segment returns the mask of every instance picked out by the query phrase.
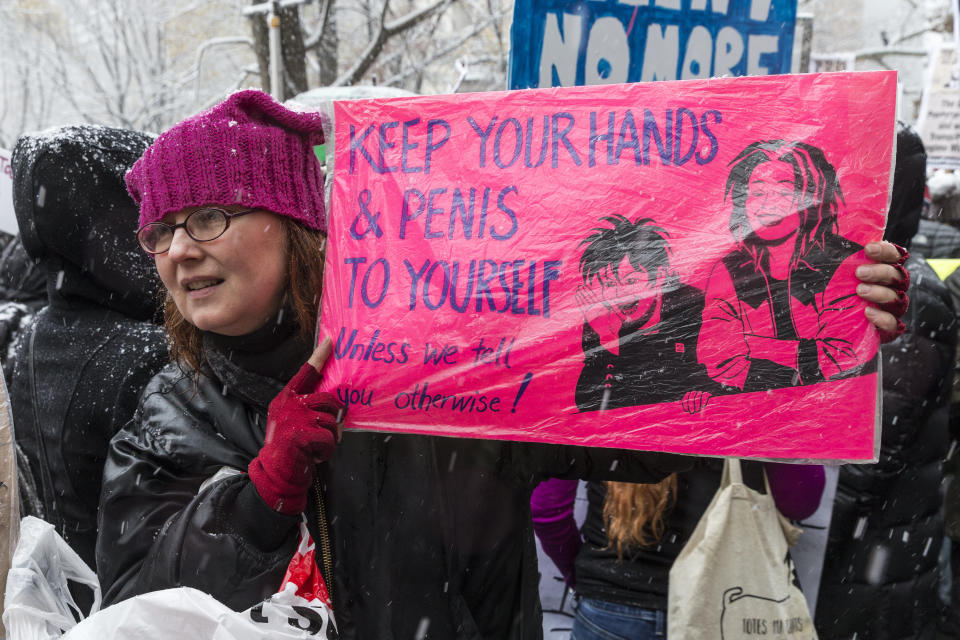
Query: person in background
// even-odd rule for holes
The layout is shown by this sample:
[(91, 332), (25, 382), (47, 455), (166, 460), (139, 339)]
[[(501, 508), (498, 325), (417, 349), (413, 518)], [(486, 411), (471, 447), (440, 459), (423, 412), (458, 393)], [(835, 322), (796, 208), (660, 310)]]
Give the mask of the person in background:
[[(587, 483), (588, 510), (580, 537), (572, 514), (576, 482), (554, 479), (543, 482), (534, 492), (531, 504), (534, 528), (544, 550), (580, 597), (570, 640), (594, 640), (612, 637), (641, 640), (665, 637), (669, 571), (719, 486), (723, 463), (718, 459), (700, 458), (691, 470), (671, 475), (659, 484), (643, 485), (619, 482)], [(815, 512), (825, 483), (822, 466), (745, 462), (743, 466), (746, 484), (763, 492), (763, 472), (765, 468), (777, 507), (788, 518), (800, 520)]]
[[(960, 334), (958, 334), (958, 349), (954, 363), (948, 436), (950, 441), (944, 463), (944, 471), (946, 488), (944, 496), (944, 531), (949, 547), (949, 563), (941, 563), (941, 570), (945, 573), (940, 582), (948, 582), (950, 587), (939, 623), (939, 631), (949, 638), (960, 638), (960, 479), (960, 408), (960, 347)], [(960, 312), (960, 268), (946, 277), (944, 283), (949, 293), (955, 314)]]
[[(949, 412), (958, 326), (946, 288), (920, 254), (914, 254), (904, 263), (910, 274), (910, 306), (903, 318), (907, 330), (899, 339), (881, 347), (883, 406), (881, 447), (878, 464), (845, 464), (840, 470), (814, 623), (821, 639), (860, 638), (928, 639), (935, 636), (938, 613), (938, 557), (943, 535), (942, 502), (940, 490), (943, 458), (947, 452)], [(926, 154), (918, 134), (902, 124), (898, 129), (894, 186), (885, 239), (908, 247), (917, 231), (923, 198)]]
[[(941, 575), (941, 597), (944, 601), (937, 632), (948, 638), (960, 638), (960, 483), (955, 482), (958, 474), (960, 438), (960, 348), (954, 366), (953, 387), (951, 404), (948, 453), (944, 463), (944, 511), (945, 543), (950, 549), (945, 553), (941, 553), (940, 567)], [(918, 229), (911, 241), (911, 251), (924, 257), (944, 282), (950, 294), (955, 314), (960, 312), (960, 271), (955, 269), (955, 261), (960, 258), (960, 233), (954, 220), (948, 224), (943, 214), (942, 201), (935, 207), (931, 206), (931, 191), (928, 184), (924, 190), (921, 218)], [(919, 163), (926, 159), (917, 154), (915, 162)]]
[[(797, 340), (798, 316), (853, 308), (857, 298), (834, 285), (831, 295), (843, 303), (824, 305), (822, 298), (833, 273), (814, 279), (797, 277), (795, 300), (777, 295), (769, 253), (771, 246), (799, 253), (808, 261), (819, 251), (826, 264), (835, 266), (857, 248), (835, 235), (837, 209), (842, 198), (831, 168), (818, 150), (807, 145), (774, 141), (750, 146), (736, 158), (728, 185), (735, 209), (731, 227), (741, 242), (741, 253), (732, 254), (713, 270), (706, 297), (717, 309), (704, 312), (707, 340), (717, 340), (721, 325), (736, 328), (743, 339), (757, 338), (759, 348), (730, 368), (714, 367), (716, 380), (746, 391), (796, 383), (798, 351), (803, 351), (803, 340)], [(534, 529), (546, 554), (554, 561), (568, 585), (574, 586), (580, 598), (570, 640), (592, 640), (611, 637), (641, 640), (665, 636), (670, 568), (699, 521), (720, 484), (722, 465), (718, 460), (700, 459), (692, 470), (673, 474), (659, 484), (640, 485), (620, 482), (587, 483), (588, 510), (580, 541), (572, 514), (576, 483), (557, 479), (545, 481), (534, 492), (531, 505)], [(787, 517), (798, 521), (813, 514), (819, 505), (825, 481), (823, 467), (770, 463), (747, 463), (743, 466), (747, 484), (762, 492), (765, 470), (777, 508)], [(754, 295), (771, 310), (785, 300), (792, 307), (781, 313), (770, 339), (742, 333), (748, 319), (731, 311), (741, 307), (735, 296)], [(786, 260), (780, 279), (789, 295), (789, 278), (809, 268)], [(778, 353), (793, 350), (793, 367), (779, 361)], [(713, 354), (717, 344), (700, 344), (698, 354)], [(797, 184), (793, 163), (805, 169), (798, 174), (812, 183)], [(893, 306), (902, 314), (905, 298), (899, 292)], [(801, 205), (802, 212), (789, 216), (783, 211)], [(806, 368), (811, 377), (809, 383), (824, 376)], [(759, 197), (765, 201), (756, 207), (746, 200)], [(819, 339), (808, 341), (817, 356)], [(721, 289), (735, 298), (726, 304)], [(793, 327), (792, 341), (788, 340), (787, 327)], [(761, 350), (771, 358), (755, 357)]]
[(75, 126), (20, 137), (13, 152), (14, 205), (25, 253), (38, 264), (45, 278), (48, 304), (19, 336), (11, 360), (10, 394), (18, 446), (24, 451), (28, 464), (20, 470), (23, 485), (35, 486), (37, 501), (26, 500), (24, 513), (47, 519), (88, 565), (94, 568), (98, 502), (103, 466), (110, 438), (132, 418), (141, 390), (162, 365), (167, 350), (161, 329), (151, 322), (155, 314), (157, 282), (150, 259), (141, 253), (130, 231), (138, 213), (124, 186), (123, 175), (152, 140), (147, 134), (97, 126)]
[[(694, 465), (690, 459), (640, 452), (422, 436), (347, 432), (334, 453), (328, 485), (332, 520), (337, 589), (346, 606), (335, 610), (342, 637), (378, 640), (405, 640), (409, 638), (535, 640), (543, 634), (538, 588), (537, 562), (530, 509), (532, 491), (543, 480), (552, 477), (651, 483)], [(904, 299), (898, 292), (901, 286), (900, 252), (890, 243), (869, 243), (865, 251), (874, 264), (863, 264), (858, 276), (865, 282), (857, 293), (870, 303), (868, 317), (887, 339), (896, 333)]]
[(3, 367), (5, 379), (8, 387), (11, 381), (13, 347), (20, 332), (30, 323), (34, 314), (47, 304), (46, 287), (46, 279), (38, 264), (26, 253), (19, 234), (11, 237), (0, 252), (0, 363)]

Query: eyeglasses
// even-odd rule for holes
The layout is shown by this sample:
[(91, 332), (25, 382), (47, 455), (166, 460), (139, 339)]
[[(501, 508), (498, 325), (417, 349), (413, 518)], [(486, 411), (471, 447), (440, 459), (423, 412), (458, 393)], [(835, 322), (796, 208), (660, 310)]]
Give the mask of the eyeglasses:
[(229, 227), (230, 221), (234, 218), (260, 210), (258, 209), (249, 209), (236, 212), (231, 212), (217, 207), (205, 207), (190, 213), (181, 223), (173, 225), (162, 222), (154, 222), (146, 224), (137, 231), (137, 239), (143, 250), (150, 254), (160, 254), (169, 250), (175, 233), (178, 228), (183, 228), (189, 237), (198, 242), (206, 242), (214, 240), (223, 235)]

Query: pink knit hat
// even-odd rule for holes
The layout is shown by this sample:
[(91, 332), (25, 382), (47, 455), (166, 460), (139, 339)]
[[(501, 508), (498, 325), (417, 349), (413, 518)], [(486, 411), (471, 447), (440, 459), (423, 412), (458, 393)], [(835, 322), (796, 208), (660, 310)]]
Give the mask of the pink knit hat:
[(312, 146), (325, 142), (322, 128), (324, 117), (318, 112), (297, 112), (289, 110), (261, 91), (246, 90), (232, 94), (223, 102), (174, 126), (159, 136), (126, 174), (127, 189), (140, 208), (140, 227), (184, 208), (215, 204), (259, 208), (297, 220), (309, 228), (326, 232), (321, 166)]

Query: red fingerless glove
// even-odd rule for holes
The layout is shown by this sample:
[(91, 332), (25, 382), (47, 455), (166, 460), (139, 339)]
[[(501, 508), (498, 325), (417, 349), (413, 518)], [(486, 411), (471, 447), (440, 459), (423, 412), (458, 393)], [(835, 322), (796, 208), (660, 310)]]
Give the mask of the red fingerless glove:
[(306, 505), (307, 493), (312, 482), (314, 465), (331, 457), (335, 446), (337, 417), (345, 409), (334, 394), (315, 391), (322, 377), (311, 364), (306, 363), (269, 405), (265, 442), (257, 457), (252, 460), (248, 468), (249, 475), (259, 495), (271, 509), (286, 514), (302, 513)]
[(900, 279), (892, 282), (888, 285), (896, 294), (895, 299), (887, 303), (877, 304), (877, 308), (892, 314), (897, 319), (897, 328), (893, 331), (879, 331), (880, 343), (886, 343), (891, 342), (904, 333), (906, 328), (901, 319), (905, 313), (909, 303), (908, 291), (910, 283), (910, 272), (903, 266), (910, 254), (906, 249), (898, 245), (891, 243), (898, 251), (900, 256), (897, 262), (892, 265), (899, 273)]

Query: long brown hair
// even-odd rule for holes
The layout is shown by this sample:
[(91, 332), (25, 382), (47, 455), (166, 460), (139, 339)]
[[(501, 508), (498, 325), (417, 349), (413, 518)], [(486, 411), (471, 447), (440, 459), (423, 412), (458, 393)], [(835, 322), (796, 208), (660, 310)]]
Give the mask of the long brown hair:
[(652, 545), (661, 538), (665, 530), (664, 517), (675, 500), (677, 485), (677, 477), (675, 472), (657, 484), (640, 484), (621, 482), (606, 482), (607, 492), (603, 509), (603, 517), (610, 547), (615, 547), (619, 557), (623, 557), (624, 550), (633, 547), (640, 547)]
[[(300, 333), (306, 339), (312, 339), (318, 316), (324, 258), (324, 247), (325, 237), (321, 232), (307, 228), (287, 217), (278, 216), (286, 231), (287, 257), (287, 286), (284, 302), (295, 314)], [(170, 359), (200, 371), (204, 363), (202, 343), (202, 332), (183, 317), (169, 292), (164, 291), (164, 322), (168, 336)]]

